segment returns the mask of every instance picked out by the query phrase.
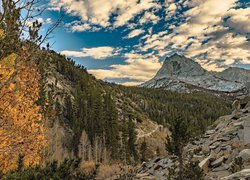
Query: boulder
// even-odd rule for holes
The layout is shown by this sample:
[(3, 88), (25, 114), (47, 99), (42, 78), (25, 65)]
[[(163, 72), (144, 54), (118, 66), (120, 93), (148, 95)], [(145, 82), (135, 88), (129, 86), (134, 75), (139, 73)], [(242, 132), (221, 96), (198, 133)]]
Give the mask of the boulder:
[(214, 151), (217, 155), (222, 149), (221, 147), (217, 147)]
[(136, 179), (146, 179), (155, 180), (155, 177), (150, 175), (151, 174), (145, 173), (141, 173), (143, 174), (137, 174), (135, 178)]
[(229, 165), (226, 164), (222, 164), (221, 166), (213, 169), (212, 171), (215, 172), (224, 171), (229, 169), (230, 168)]
[(211, 166), (214, 168), (221, 166), (225, 159), (225, 157), (223, 156), (221, 157), (220, 158), (216, 160), (211, 163)]
[(217, 153), (215, 151), (211, 151), (210, 156), (210, 162), (215, 161), (217, 158)]
[(234, 127), (236, 127), (238, 129), (243, 129), (244, 127), (244, 121), (240, 122), (233, 123)]
[(203, 144), (202, 149), (203, 154), (208, 154), (210, 151), (210, 149), (208, 145), (204, 145)]
[(250, 178), (250, 169), (245, 169), (241, 171), (240, 171), (228, 176), (221, 178), (221, 180), (235, 180), (239, 179), (240, 180), (240, 179), (244, 180), (242, 179), (246, 179)]
[(246, 149), (242, 150), (239, 154), (238, 157), (240, 157), (244, 160), (242, 161), (249, 161), (250, 159), (250, 149)]
[(220, 148), (221, 146), (221, 150), (225, 151), (225, 150), (229, 149), (229, 146), (226, 144), (221, 144)]
[(199, 163), (199, 166), (202, 170), (203, 168), (203, 170), (206, 174), (209, 170), (210, 156), (206, 158)]
[(207, 135), (211, 135), (215, 133), (217, 131), (213, 130), (207, 130), (205, 134)]

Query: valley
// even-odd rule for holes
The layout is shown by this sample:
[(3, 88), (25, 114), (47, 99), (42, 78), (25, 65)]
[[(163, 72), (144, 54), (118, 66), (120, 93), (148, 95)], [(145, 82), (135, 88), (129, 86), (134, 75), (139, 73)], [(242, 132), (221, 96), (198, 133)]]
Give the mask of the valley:
[[(236, 23), (244, 22), (248, 3), (233, 0), (229, 7), (220, 6), (219, 2), (204, 1), (156, 1), (152, 0), (138, 1), (104, 1), (52, 0), (44, 1), (0, 0), (0, 180), (38, 180), (42, 179), (59, 180), (167, 180), (229, 180), (250, 178), (250, 101), (249, 38), (243, 37), (245, 29), (237, 30), (244, 25), (236, 25), (231, 18), (242, 19)], [(199, 19), (187, 16), (203, 17), (208, 8), (212, 12), (208, 15), (219, 22), (210, 25), (210, 18)], [(215, 12), (222, 9), (225, 15)]]

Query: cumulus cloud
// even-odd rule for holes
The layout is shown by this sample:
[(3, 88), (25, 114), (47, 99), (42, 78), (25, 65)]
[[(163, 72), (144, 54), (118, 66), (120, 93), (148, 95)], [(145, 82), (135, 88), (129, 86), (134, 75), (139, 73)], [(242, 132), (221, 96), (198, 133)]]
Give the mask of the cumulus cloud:
[(93, 24), (94, 25), (98, 25), (102, 27), (106, 27), (111, 26), (110, 20), (112, 14), (116, 14), (116, 18), (114, 20), (113, 27), (117, 27), (125, 25), (132, 19), (137, 15), (146, 10), (159, 7), (159, 5), (153, 0), (142, 0), (144, 1), (130, 0), (125, 1), (123, 0), (93, 0), (89, 1), (69, 0), (50, 0), (51, 10), (56, 10), (63, 9), (67, 13), (71, 15), (80, 17), (83, 23)]
[(132, 30), (125, 38), (126, 39), (133, 38), (138, 36), (144, 33), (146, 31), (142, 29), (134, 29), (136, 30)]
[(125, 54), (126, 61), (125, 59), (126, 64), (121, 64), (111, 65), (111, 69), (109, 70), (100, 69), (94, 70), (89, 70), (88, 72), (96, 76), (97, 78), (102, 79), (106, 79), (113, 78), (111, 79), (118, 78), (127, 78), (132, 80), (136, 80), (138, 84), (143, 82), (153, 77), (156, 72), (161, 66), (161, 64), (156, 57), (145, 55), (133, 53), (129, 53)]
[(69, 28), (70, 31), (75, 32), (81, 32), (91, 30), (92, 27), (90, 27), (92, 26), (86, 23), (82, 23), (81, 21), (74, 21), (70, 23), (68, 23), (67, 22), (66, 27)]
[(140, 18), (139, 23), (140, 24), (142, 25), (150, 22), (153, 24), (157, 24), (157, 23), (160, 19), (161, 18), (157, 16), (153, 13), (155, 12), (145, 12), (145, 14)]
[(241, 8), (239, 9), (232, 9), (227, 13), (229, 18), (227, 19), (226, 24), (227, 25), (232, 28), (238, 32), (243, 33), (250, 33), (250, 8), (244, 8), (246, 9)]
[(67, 50), (61, 51), (61, 54), (72, 57), (82, 58), (87, 57), (91, 57), (95, 59), (103, 59), (114, 56), (118, 55), (118, 54), (120, 50), (119, 48), (115, 48), (107, 46), (102, 46), (104, 47), (88, 48), (82, 48), (81, 51), (73, 51)]

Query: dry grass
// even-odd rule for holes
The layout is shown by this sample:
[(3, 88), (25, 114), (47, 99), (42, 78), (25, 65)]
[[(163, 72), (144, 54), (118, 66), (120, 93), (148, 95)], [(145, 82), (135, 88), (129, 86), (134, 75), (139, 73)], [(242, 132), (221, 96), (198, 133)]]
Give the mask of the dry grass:
[(85, 161), (87, 162), (83, 162), (81, 165), (81, 169), (82, 169), (86, 172), (90, 172), (95, 169), (95, 163), (92, 161)]
[(134, 169), (134, 167), (130, 166), (125, 166), (124, 164), (118, 163), (114, 163), (116, 164), (101, 164), (98, 172), (97, 180), (108, 180), (117, 179), (120, 174), (124, 174), (125, 172), (125, 170), (130, 171)]

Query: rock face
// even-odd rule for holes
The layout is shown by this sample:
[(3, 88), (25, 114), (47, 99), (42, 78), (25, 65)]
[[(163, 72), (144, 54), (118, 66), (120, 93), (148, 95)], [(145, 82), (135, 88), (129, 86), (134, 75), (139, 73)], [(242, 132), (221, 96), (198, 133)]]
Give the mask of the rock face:
[(167, 58), (163, 64), (162, 68), (158, 71), (154, 78), (148, 81), (141, 85), (141, 87), (154, 88), (163, 88), (169, 90), (180, 92), (190, 92), (206, 90), (211, 91), (216, 91), (226, 93), (237, 93), (237, 95), (244, 95), (249, 93), (250, 87), (250, 71), (238, 68), (231, 68), (227, 69), (221, 73), (209, 72), (204, 69), (196, 62), (183, 56), (176, 54)]
[[(188, 154), (193, 154), (193, 161), (199, 161), (199, 166), (203, 169), (207, 179), (241, 179), (239, 178), (245, 179), (250, 177), (250, 148), (249, 144), (250, 120), (250, 111), (248, 111), (248, 104), (240, 108), (237, 104), (234, 111), (231, 115), (224, 116), (219, 118), (205, 133), (200, 139), (196, 139), (185, 147), (184, 152), (184, 157), (188, 157)], [(166, 179), (168, 176), (168, 168), (172, 167), (172, 165), (176, 164), (176, 159), (173, 157), (169, 157), (165, 158), (158, 158), (154, 159), (147, 163), (138, 171), (138, 174), (145, 173), (157, 179)], [(237, 162), (238, 157), (243, 161)], [(239, 168), (234, 168), (237, 166)]]

